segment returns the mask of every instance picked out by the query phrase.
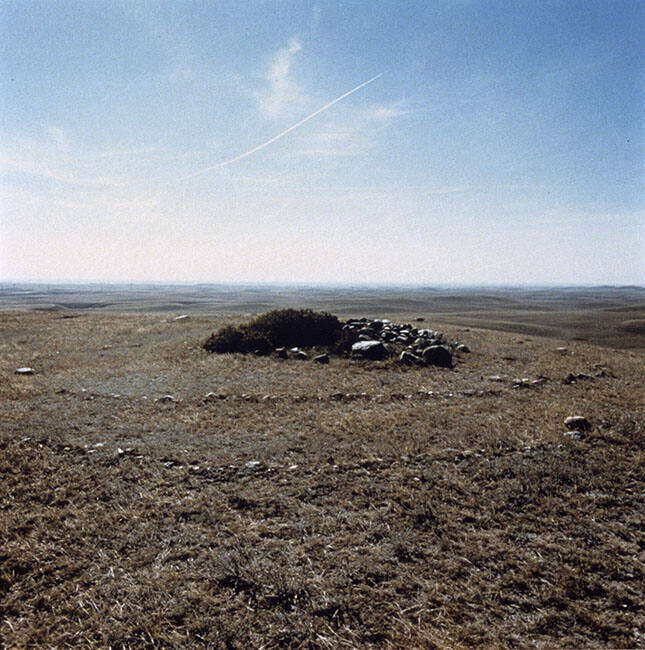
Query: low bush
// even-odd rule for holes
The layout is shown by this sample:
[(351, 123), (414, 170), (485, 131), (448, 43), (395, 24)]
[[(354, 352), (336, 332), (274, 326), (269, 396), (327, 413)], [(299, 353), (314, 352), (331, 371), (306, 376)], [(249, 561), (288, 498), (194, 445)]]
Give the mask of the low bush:
[(241, 351), (244, 336), (240, 328), (229, 325), (219, 329), (218, 331), (213, 333), (206, 341), (203, 347), (210, 352), (223, 353), (237, 351)]
[(353, 344), (359, 340), (359, 336), (357, 330), (352, 330), (346, 329), (341, 332), (341, 334), (335, 346), (335, 351), (339, 354), (348, 354), (351, 352)]
[(309, 309), (294, 310), (290, 308), (270, 311), (239, 327), (226, 326), (211, 335), (204, 344), (206, 351), (219, 353), (232, 352), (255, 352), (266, 354), (276, 347), (299, 347), (332, 346), (340, 339), (342, 325), (336, 316), (326, 312), (315, 312)]

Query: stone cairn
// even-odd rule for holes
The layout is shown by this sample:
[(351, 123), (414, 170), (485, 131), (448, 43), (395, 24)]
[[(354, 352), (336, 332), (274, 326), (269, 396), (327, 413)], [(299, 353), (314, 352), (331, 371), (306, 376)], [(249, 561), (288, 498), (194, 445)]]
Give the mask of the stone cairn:
[[(399, 356), (398, 361), (404, 365), (417, 366), (436, 366), (449, 368), (453, 367), (453, 357), (455, 353), (467, 353), (471, 350), (464, 344), (448, 340), (442, 332), (426, 328), (418, 328), (409, 323), (397, 324), (385, 319), (375, 319), (361, 318), (347, 320), (342, 326), (342, 338), (349, 342), (347, 351), (351, 359), (377, 361)], [(278, 348), (274, 354), (280, 358), (307, 359), (307, 354), (297, 348), (290, 349)], [(329, 356), (325, 354), (313, 359), (320, 363), (329, 363)]]
[(383, 359), (398, 354), (399, 361), (406, 365), (453, 367), (453, 352), (470, 352), (467, 346), (454, 341), (448, 341), (442, 332), (426, 328), (419, 328), (409, 324), (395, 324), (387, 319), (349, 319), (343, 326), (343, 331), (357, 335), (357, 341), (351, 347), (351, 358), (376, 360)]

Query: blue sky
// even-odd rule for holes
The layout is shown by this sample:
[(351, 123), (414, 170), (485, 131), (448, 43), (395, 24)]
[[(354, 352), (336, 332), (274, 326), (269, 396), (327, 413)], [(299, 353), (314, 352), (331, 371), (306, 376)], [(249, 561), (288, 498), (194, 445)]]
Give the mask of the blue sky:
[[(319, 2), (291, 1), (16, 1), (0, 0), (0, 280), (281, 282), (415, 284), (645, 284), (644, 100), (643, 35), (645, 12), (641, 2), (460, 0)], [(228, 163), (280, 134), (374, 76), (382, 75), (264, 147)]]

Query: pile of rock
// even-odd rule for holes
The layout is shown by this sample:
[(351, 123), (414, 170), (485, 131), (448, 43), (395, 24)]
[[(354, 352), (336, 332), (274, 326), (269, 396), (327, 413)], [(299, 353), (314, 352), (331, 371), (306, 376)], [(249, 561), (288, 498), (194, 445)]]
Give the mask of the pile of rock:
[(458, 352), (466, 353), (470, 351), (468, 347), (455, 341), (448, 341), (442, 332), (426, 328), (418, 328), (410, 324), (395, 324), (388, 320), (360, 318), (348, 320), (342, 328), (345, 336), (357, 338), (351, 349), (351, 357), (359, 359), (380, 360), (398, 354), (400, 362), (409, 365), (431, 365), (445, 367), (453, 367), (453, 353)]
[(311, 350), (306, 351), (298, 347), (275, 347), (272, 354), (276, 358), (286, 360), (311, 360), (316, 363), (327, 365), (330, 361), (330, 354), (345, 354), (353, 359), (376, 361), (397, 357), (401, 364), (413, 366), (434, 366), (452, 368), (454, 364), (454, 354), (459, 353), (469, 353), (470, 349), (465, 344), (449, 339), (441, 332), (426, 328), (419, 328), (409, 323), (397, 324), (385, 319), (375, 319), (362, 318), (348, 320), (342, 324), (341, 341), (335, 345), (328, 346), (328, 353), (310, 356)]

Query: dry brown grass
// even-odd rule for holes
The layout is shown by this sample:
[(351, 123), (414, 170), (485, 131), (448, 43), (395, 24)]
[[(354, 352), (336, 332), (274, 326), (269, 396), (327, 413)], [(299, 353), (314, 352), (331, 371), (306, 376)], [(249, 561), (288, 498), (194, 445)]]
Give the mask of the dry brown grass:
[[(0, 427), (0, 635), (5, 647), (430, 647), (643, 647), (645, 636), (643, 575), (645, 563), (642, 350), (612, 350), (576, 342), (446, 326), (444, 331), (472, 347), (452, 369), (402, 367), (393, 362), (365, 363), (335, 358), (327, 365), (236, 355), (207, 355), (199, 346), (213, 329), (244, 317), (197, 315), (177, 322), (168, 314), (51, 313), (0, 313)], [(588, 416), (593, 428), (582, 441), (564, 436), (563, 418), (574, 413)], [(514, 377), (548, 380), (513, 389)], [(18, 366), (34, 366), (34, 376), (15, 376)], [(569, 373), (588, 375), (572, 384), (562, 383)], [(509, 376), (501, 383), (487, 379), (491, 375)], [(203, 401), (210, 390), (220, 397)], [(169, 393), (175, 401), (157, 400)]]

